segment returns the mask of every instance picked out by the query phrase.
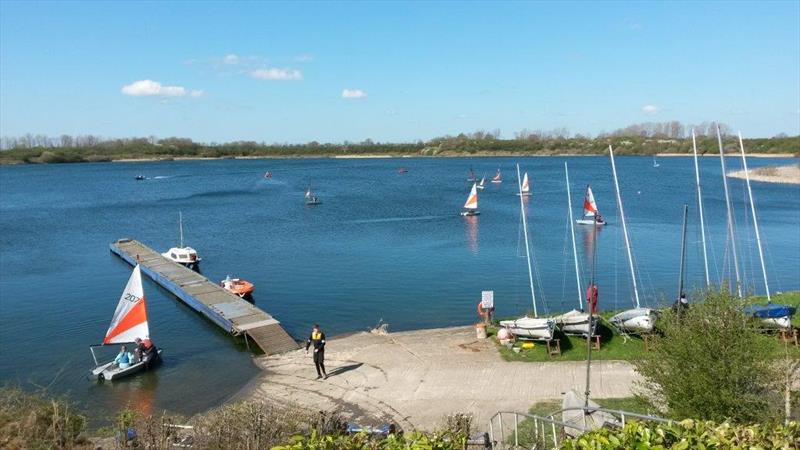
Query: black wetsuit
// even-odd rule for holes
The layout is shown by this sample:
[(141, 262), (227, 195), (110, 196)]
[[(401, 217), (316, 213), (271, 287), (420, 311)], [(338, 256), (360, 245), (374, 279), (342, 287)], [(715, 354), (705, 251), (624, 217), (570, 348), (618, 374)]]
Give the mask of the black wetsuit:
[(306, 349), (307, 351), (312, 344), (314, 348), (313, 360), (315, 364), (316, 370), (319, 377), (327, 376), (324, 364), (325, 334), (321, 331), (312, 332), (307, 341)]

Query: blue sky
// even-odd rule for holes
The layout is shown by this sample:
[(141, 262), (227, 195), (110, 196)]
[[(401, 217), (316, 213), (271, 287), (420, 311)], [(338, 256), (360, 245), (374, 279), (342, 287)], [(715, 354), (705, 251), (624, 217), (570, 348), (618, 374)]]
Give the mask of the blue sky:
[(180, 136), (202, 141), (335, 142), (350, 140), (409, 141), (465, 131), (501, 129), (503, 137), (513, 137), (515, 131), (565, 127), (574, 133), (599, 133), (637, 122), (675, 120), (690, 123), (719, 120), (750, 136), (800, 133), (800, 2), (650, 2), (500, 3), (354, 2), (346, 3), (118, 2), (1, 2), (0, 7), (0, 132), (4, 135), (37, 134), (97, 134), (107, 137)]

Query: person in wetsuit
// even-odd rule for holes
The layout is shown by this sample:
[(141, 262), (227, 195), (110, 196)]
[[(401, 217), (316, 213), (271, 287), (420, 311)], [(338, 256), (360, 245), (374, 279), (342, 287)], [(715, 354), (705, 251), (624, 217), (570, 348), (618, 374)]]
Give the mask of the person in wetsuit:
[(318, 376), (317, 379), (327, 379), (327, 374), (324, 365), (325, 334), (320, 329), (319, 324), (314, 324), (311, 334), (307, 340), (306, 353), (308, 353), (308, 349), (313, 345), (313, 359)]

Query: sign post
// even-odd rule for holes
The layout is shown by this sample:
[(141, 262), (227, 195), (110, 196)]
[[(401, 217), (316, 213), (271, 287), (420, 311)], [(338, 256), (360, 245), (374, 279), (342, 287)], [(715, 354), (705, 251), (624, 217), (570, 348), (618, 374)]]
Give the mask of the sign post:
[(482, 291), (482, 295), (481, 300), (480, 307), (486, 325), (490, 325), (492, 316), (494, 311), (494, 303), (493, 298), (494, 292), (490, 290), (491, 291)]

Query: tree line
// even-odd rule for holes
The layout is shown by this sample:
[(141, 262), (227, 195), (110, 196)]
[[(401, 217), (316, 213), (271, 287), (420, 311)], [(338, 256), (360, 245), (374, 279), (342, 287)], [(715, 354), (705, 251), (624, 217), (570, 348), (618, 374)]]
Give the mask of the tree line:
[[(565, 127), (548, 130), (520, 130), (510, 139), (502, 139), (500, 130), (485, 130), (438, 137), (425, 141), (398, 143), (377, 142), (369, 139), (359, 142), (285, 144), (245, 141), (203, 143), (180, 137), (158, 138), (154, 136), (144, 137), (107, 139), (93, 135), (62, 135), (54, 137), (39, 134), (0, 138), (0, 163), (46, 163), (107, 161), (119, 159), (194, 157), (214, 158), (227, 157), (318, 157), (356, 154), (438, 156), (475, 155), (501, 155), (602, 154), (609, 145), (614, 145), (619, 154), (646, 155), (661, 153), (688, 153), (692, 152), (691, 131), (695, 130), (699, 152), (718, 153), (716, 134), (718, 127), (725, 138), (726, 151), (734, 151), (739, 144), (731, 135), (729, 126), (723, 123), (705, 122), (695, 125), (685, 125), (677, 121), (639, 123), (594, 136), (570, 133)], [(771, 138), (751, 138), (745, 140), (746, 150), (752, 153), (800, 153), (800, 136), (779, 135)]]

